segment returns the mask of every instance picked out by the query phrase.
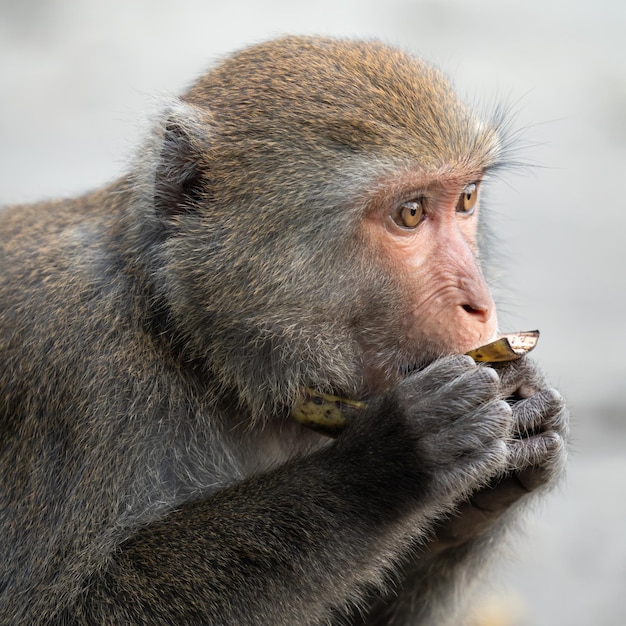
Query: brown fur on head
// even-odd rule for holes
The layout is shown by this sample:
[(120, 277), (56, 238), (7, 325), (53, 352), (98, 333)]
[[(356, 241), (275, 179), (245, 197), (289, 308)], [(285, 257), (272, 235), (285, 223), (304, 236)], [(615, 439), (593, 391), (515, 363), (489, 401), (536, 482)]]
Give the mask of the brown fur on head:
[(495, 130), (480, 123), (456, 97), (443, 75), (417, 58), (378, 43), (316, 38), (290, 37), (249, 48), (229, 58), (197, 81), (167, 114), (155, 164), (154, 202), (136, 202), (133, 211), (143, 211), (144, 232), (132, 231), (140, 249), (156, 245), (157, 252), (146, 264), (158, 300), (166, 311), (168, 330), (184, 343), (185, 351), (206, 365), (206, 373), (219, 388), (234, 389), (257, 416), (291, 401), (304, 384), (355, 396), (369, 392), (364, 375), (365, 360), (379, 372), (396, 372), (432, 358), (449, 347), (420, 336), (408, 341), (400, 321), (410, 308), (393, 268), (379, 259), (363, 228), (364, 218), (376, 203), (406, 188), (478, 177), (497, 160), (499, 147)]

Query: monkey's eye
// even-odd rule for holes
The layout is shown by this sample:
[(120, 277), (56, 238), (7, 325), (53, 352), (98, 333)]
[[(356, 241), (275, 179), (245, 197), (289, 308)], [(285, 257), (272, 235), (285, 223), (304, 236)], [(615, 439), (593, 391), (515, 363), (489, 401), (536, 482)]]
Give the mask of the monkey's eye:
[(457, 212), (467, 215), (471, 215), (474, 211), (478, 195), (478, 186), (474, 182), (465, 187), (459, 199), (457, 206)]
[(395, 223), (402, 228), (407, 229), (414, 229), (420, 224), (424, 217), (424, 210), (423, 201), (418, 199), (401, 204), (395, 209), (391, 216)]

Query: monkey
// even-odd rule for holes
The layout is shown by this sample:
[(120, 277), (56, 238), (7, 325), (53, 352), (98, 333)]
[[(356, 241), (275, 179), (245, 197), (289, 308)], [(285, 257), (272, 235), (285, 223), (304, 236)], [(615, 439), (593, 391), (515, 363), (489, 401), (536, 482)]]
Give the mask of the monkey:
[[(106, 625), (131, 624), (301, 625), (306, 624), (458, 624), (473, 586), (527, 506), (559, 481), (567, 457), (568, 413), (565, 402), (529, 357), (501, 367), (477, 364), (463, 353), (497, 336), (497, 311), (483, 272), (481, 183), (507, 160), (501, 120), (483, 120), (462, 103), (444, 74), (414, 55), (376, 41), (290, 36), (247, 47), (222, 60), (164, 107), (126, 173), (109, 185), (76, 198), (3, 208), (1, 213), (0, 332), (0, 624)], [(293, 421), (291, 411), (306, 387), (367, 403), (334, 439)]]

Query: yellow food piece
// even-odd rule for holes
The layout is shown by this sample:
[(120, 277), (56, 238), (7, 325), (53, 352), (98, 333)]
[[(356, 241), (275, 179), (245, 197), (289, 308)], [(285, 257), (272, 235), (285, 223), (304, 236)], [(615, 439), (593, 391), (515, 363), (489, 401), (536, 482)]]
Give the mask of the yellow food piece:
[[(311, 389), (306, 389), (292, 410), (291, 415), (296, 421), (320, 433), (330, 437), (336, 437), (346, 426), (347, 418), (350, 414), (366, 408), (366, 403), (319, 392)], [(507, 362), (519, 359), (534, 348), (539, 338), (539, 330), (506, 334), (495, 341), (465, 353), (478, 362), (497, 363)]]
[(335, 437), (342, 431), (346, 424), (346, 413), (356, 410), (364, 409), (367, 405), (363, 402), (351, 400), (332, 395), (322, 393), (308, 388), (293, 409), (291, 415), (298, 422), (316, 431), (331, 437)]
[(495, 341), (467, 352), (466, 354), (472, 357), (475, 361), (480, 362), (498, 363), (516, 360), (522, 357), (532, 350), (537, 344), (540, 332), (538, 330), (506, 334)]

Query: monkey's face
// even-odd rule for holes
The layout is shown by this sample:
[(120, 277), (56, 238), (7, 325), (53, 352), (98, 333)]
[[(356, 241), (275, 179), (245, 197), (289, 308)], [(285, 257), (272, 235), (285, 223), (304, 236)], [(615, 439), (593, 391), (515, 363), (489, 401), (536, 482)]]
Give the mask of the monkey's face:
[(477, 122), (439, 73), (415, 58), (379, 45), (295, 39), (284, 40), (280, 48), (257, 46), (231, 58), (192, 86), (166, 135), (163, 172), (168, 181), (160, 204), (166, 219), (164, 282), (175, 331), (184, 334), (183, 346), (205, 360), (220, 387), (233, 388), (261, 413), (271, 404), (288, 404), (305, 385), (351, 397), (377, 392), (398, 377), (446, 353), (461, 353), (489, 341), (496, 334), (496, 311), (479, 267), (477, 237), (479, 183), (486, 171), (500, 163), (501, 151), (497, 128)]
[[(494, 338), (497, 331), (497, 317), (494, 303), (479, 264), (477, 236), (478, 231), (480, 172), (460, 171), (453, 176), (427, 177), (417, 174), (404, 174), (386, 181), (382, 187), (386, 191), (373, 197), (363, 223), (364, 234), (375, 260), (387, 273), (398, 304), (390, 310), (392, 316), (379, 311), (399, 340), (398, 353), (403, 361), (395, 369), (418, 367), (442, 354), (463, 353)], [(374, 386), (385, 377), (370, 346), (366, 346), (369, 384)]]

